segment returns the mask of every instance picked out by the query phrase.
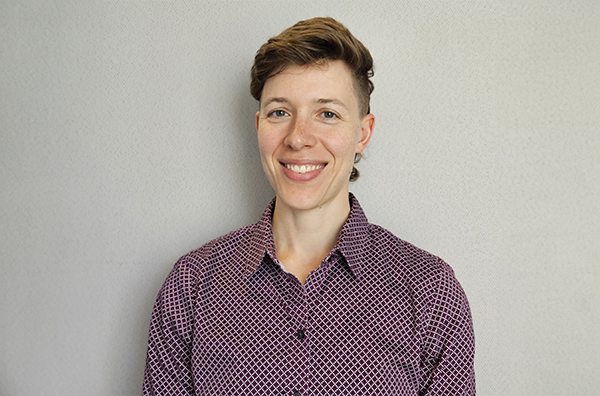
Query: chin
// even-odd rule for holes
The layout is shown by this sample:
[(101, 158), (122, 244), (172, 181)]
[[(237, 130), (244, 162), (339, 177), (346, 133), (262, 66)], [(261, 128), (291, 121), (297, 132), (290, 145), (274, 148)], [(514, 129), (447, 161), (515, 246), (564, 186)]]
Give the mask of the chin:
[(323, 204), (323, 197), (319, 194), (304, 192), (291, 192), (287, 193), (277, 193), (277, 199), (290, 209), (299, 210), (308, 210), (316, 208)]

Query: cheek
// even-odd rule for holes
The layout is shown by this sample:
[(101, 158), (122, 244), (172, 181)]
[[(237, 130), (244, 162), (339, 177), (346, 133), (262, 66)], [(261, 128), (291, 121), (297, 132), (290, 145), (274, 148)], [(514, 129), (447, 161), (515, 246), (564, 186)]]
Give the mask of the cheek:
[(258, 144), (259, 150), (263, 163), (270, 162), (276, 149), (278, 145), (275, 139), (272, 138), (272, 135), (261, 133), (259, 133), (258, 138)]
[(349, 161), (353, 161), (357, 146), (358, 141), (352, 136), (348, 136), (351, 134), (346, 134), (343, 136), (339, 138), (341, 139), (336, 139), (329, 142), (329, 147), (331, 152), (340, 160)]
[(263, 131), (259, 131), (257, 135), (258, 145), (258, 146), (261, 153), (268, 151), (271, 144), (268, 138), (268, 134), (267, 134)]

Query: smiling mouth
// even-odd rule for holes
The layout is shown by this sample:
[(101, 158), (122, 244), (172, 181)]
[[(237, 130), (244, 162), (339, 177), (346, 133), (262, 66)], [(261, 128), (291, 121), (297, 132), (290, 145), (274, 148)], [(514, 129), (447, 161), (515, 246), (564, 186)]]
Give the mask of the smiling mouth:
[(293, 171), (293, 172), (302, 174), (314, 171), (322, 168), (326, 165), (325, 164), (315, 165), (302, 165), (284, 164), (282, 163), (285, 167)]

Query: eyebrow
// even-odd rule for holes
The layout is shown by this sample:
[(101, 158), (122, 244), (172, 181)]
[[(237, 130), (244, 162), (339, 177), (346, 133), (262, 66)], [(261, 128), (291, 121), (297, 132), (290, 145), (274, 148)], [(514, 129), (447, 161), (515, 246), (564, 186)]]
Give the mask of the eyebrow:
[[(321, 98), (316, 101), (316, 102), (322, 104), (326, 104), (331, 103), (342, 106), (343, 107), (347, 109), (347, 106), (342, 102), (336, 99), (330, 98)], [(272, 103), (287, 103), (291, 102), (287, 98), (283, 97), (272, 97), (274, 98), (270, 98), (264, 102), (263, 106), (267, 106), (271, 104)]]
[(331, 103), (342, 106), (343, 107), (347, 109), (347, 106), (342, 102), (336, 99), (333, 99), (324, 98), (320, 99), (316, 102), (323, 104)]
[(267, 106), (271, 104), (272, 103), (288, 103), (289, 101), (287, 98), (283, 97), (272, 97), (274, 98), (270, 98), (264, 102), (263, 106)]

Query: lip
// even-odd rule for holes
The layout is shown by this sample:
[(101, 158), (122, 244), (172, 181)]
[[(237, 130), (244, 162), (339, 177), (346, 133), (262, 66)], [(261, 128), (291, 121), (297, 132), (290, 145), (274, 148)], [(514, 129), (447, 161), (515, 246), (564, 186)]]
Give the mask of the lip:
[[(326, 162), (322, 162), (311, 160), (293, 160), (292, 159), (288, 160), (280, 161), (280, 165), (284, 174), (288, 179), (299, 182), (307, 182), (312, 180), (319, 176), (320, 173), (326, 168), (327, 164)], [(296, 165), (300, 166), (305, 165), (312, 165), (316, 166), (323, 165), (323, 167), (308, 172), (302, 173), (298, 173), (286, 167), (286, 164), (291, 165)]]
[(281, 159), (283, 160), (278, 161), (283, 164), (298, 165), (326, 165), (327, 163), (328, 162), (315, 160), (305, 159)]

